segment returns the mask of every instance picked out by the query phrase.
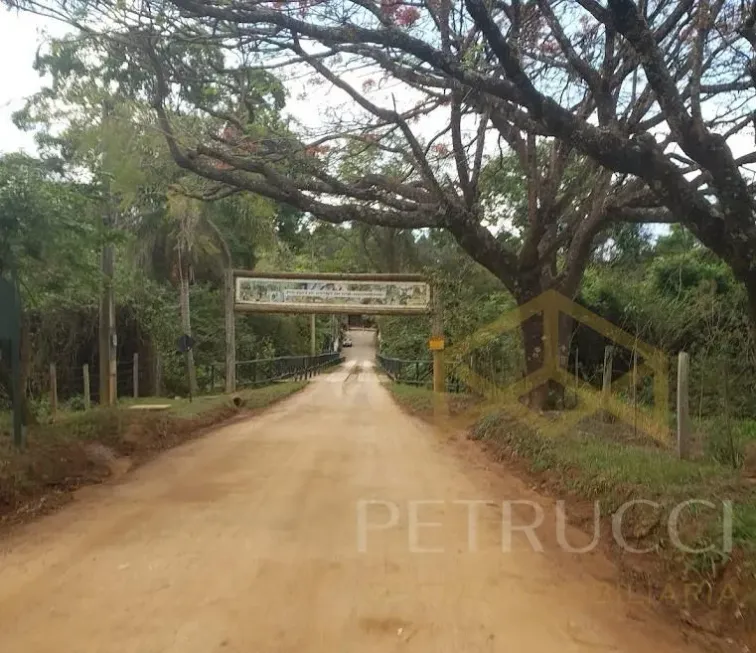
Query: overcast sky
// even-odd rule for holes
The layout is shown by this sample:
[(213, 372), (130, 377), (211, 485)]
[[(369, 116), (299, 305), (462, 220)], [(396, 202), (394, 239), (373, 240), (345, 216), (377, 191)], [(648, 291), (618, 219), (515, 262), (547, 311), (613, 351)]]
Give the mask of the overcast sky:
[(20, 149), (33, 153), (35, 149), (32, 135), (17, 130), (11, 120), (11, 114), (22, 106), (24, 98), (40, 89), (42, 80), (32, 68), (34, 59), (39, 43), (45, 38), (45, 34), (61, 35), (66, 32), (59, 23), (28, 14), (22, 14), (0, 10), (0, 99), (0, 152), (14, 151)]
[[(41, 89), (43, 79), (32, 69), (38, 46), (50, 35), (59, 37), (66, 33), (65, 26), (56, 21), (25, 13), (9, 12), (0, 9), (0, 77), (0, 152), (15, 151), (22, 148), (32, 154), (36, 149), (32, 134), (19, 131), (13, 124), (11, 119), (12, 113), (22, 107), (24, 99)], [(288, 84), (289, 95), (286, 110), (304, 126), (319, 133), (333, 119), (348, 120), (358, 115), (346, 94), (326, 84), (316, 86), (298, 81)], [(399, 92), (399, 105), (408, 104), (412, 98), (395, 83), (381, 88), (370, 94), (373, 100), (390, 107), (396, 98), (391, 94)], [(445, 116), (435, 116), (433, 120), (425, 120), (432, 124), (423, 125), (423, 130), (435, 134), (443, 125)], [(359, 89), (364, 81), (372, 76), (368, 73), (363, 72), (350, 75), (348, 81)]]

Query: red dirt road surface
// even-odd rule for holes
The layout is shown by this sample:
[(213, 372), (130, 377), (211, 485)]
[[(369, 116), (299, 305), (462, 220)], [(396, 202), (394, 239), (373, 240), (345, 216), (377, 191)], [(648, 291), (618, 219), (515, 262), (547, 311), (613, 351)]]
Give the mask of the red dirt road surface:
[[(166, 454), (117, 482), (83, 491), (76, 502), (54, 515), (22, 528), (0, 543), (0, 651), (11, 653), (383, 653), (574, 652), (679, 653), (699, 650), (641, 599), (632, 600), (617, 585), (613, 568), (599, 553), (579, 555), (562, 552), (552, 541), (536, 552), (523, 535), (515, 533), (511, 551), (502, 552), (502, 508), (482, 506), (474, 520), (461, 500), (538, 499), (520, 481), (491, 470), (429, 426), (400, 411), (373, 371), (372, 333), (355, 331), (349, 360), (342, 369), (315, 379), (303, 392), (248, 421), (227, 426)], [(475, 542), (470, 541), (470, 522), (474, 524)]]

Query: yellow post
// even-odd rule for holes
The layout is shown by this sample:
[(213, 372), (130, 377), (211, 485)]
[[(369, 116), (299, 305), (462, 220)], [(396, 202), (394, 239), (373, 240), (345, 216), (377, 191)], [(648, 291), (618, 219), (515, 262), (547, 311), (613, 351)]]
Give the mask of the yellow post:
[(430, 346), (432, 351), (433, 367), (433, 389), (434, 393), (445, 393), (445, 388), (444, 351), (444, 341), (443, 318), (440, 294), (437, 286), (434, 286), (432, 293), (432, 330)]
[(434, 419), (440, 423), (444, 421), (448, 413), (447, 409), (445, 381), (444, 350), (445, 343), (444, 338), (442, 305), (438, 286), (433, 286), (432, 291), (432, 321), (431, 338), (428, 345), (432, 352), (433, 370)]

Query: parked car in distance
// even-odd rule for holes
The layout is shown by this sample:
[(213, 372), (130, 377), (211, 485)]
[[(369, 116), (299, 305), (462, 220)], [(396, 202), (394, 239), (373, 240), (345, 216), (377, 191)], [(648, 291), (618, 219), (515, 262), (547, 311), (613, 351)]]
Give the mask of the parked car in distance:
[(353, 345), (352, 341), (349, 337), (345, 337), (342, 344), (343, 347), (352, 347)]

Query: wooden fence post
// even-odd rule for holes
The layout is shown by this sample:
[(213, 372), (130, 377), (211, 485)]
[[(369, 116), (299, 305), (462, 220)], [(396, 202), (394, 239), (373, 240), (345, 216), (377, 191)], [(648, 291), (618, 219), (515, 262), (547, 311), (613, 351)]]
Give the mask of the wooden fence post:
[(613, 368), (613, 346), (605, 346), (602, 385), (602, 395), (601, 400), (603, 412), (602, 417), (604, 421), (611, 421), (611, 416), (609, 412), (609, 407), (611, 395), (611, 388)]
[(689, 411), (689, 376), (690, 364), (689, 355), (685, 352), (679, 352), (678, 357), (677, 386), (677, 451), (679, 459), (687, 459), (690, 457), (691, 437), (691, 433)]
[(135, 399), (139, 397), (139, 357), (138, 353), (133, 353), (133, 396)]
[(637, 364), (638, 360), (637, 343), (633, 350), (632, 355), (632, 393), (633, 415), (633, 423), (634, 437), (637, 433), (638, 403), (637, 390)]
[(229, 261), (229, 269), (226, 270), (224, 276), (224, 294), (225, 298), (224, 303), (225, 325), (225, 392), (232, 395), (236, 390), (236, 350), (235, 327), (235, 285), (233, 271), (230, 267)]
[(310, 318), (310, 355), (314, 357), (316, 354), (317, 347), (316, 324), (316, 315), (311, 313)]
[(117, 360), (115, 356), (110, 360), (109, 390), (110, 392), (108, 405), (112, 406), (116, 403), (118, 395), (117, 372)]
[(155, 384), (154, 393), (157, 396), (162, 396), (163, 390), (163, 382), (162, 377), (163, 375), (162, 360), (159, 352), (156, 352), (154, 359), (154, 364), (155, 368), (154, 373)]
[(577, 409), (579, 405), (579, 347), (576, 347), (575, 354), (574, 376), (575, 380), (574, 390), (575, 408)]
[(49, 368), (50, 378), (50, 401), (51, 415), (53, 420), (57, 417), (58, 403), (57, 383), (56, 368), (55, 363), (51, 363)]
[(443, 343), (444, 335), (443, 308), (440, 293), (440, 289), (438, 285), (434, 285), (431, 291), (431, 304), (432, 308), (431, 323), (431, 334), (433, 338), (441, 341), (441, 347), (432, 351), (433, 369), (432, 375), (433, 381), (433, 391), (437, 396), (441, 396), (446, 390), (445, 383), (445, 379)]
[(85, 410), (89, 411), (91, 408), (91, 392), (90, 381), (89, 366), (88, 364), (84, 364), (82, 369), (83, 373), (84, 393), (84, 404)]

